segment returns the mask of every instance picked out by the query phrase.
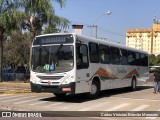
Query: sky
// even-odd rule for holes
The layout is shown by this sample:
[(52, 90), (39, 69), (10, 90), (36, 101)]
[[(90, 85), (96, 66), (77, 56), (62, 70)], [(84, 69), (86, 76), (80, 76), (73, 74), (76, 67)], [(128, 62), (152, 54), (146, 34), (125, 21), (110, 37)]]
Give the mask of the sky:
[[(72, 24), (80, 24), (84, 25), (82, 32), (83, 35), (91, 36), (91, 34), (94, 38), (96, 33), (94, 27), (92, 30), (92, 34), (91, 32), (91, 28), (87, 26), (93, 25), (93, 24), (98, 26), (98, 38), (107, 38), (105, 39), (111, 42), (118, 42), (122, 44), (125, 44), (125, 40), (126, 30), (132, 28), (151, 28), (153, 24), (153, 17), (156, 16), (158, 20), (159, 18), (160, 20), (160, 0), (66, 0), (66, 4), (64, 8), (61, 8), (56, 4), (53, 5), (55, 10), (55, 14), (62, 17), (69, 19), (71, 21), (71, 25), (67, 31), (72, 32)], [(104, 14), (108, 12), (108, 11), (112, 11), (110, 15)]]

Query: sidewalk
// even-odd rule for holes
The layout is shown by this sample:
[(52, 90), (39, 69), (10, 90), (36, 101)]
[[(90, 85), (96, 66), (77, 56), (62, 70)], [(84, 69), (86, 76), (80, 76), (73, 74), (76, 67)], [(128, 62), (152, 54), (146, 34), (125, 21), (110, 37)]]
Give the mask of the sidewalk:
[(0, 94), (10, 94), (25, 93), (31, 93), (30, 84), (30, 83), (16, 82), (0, 82)]

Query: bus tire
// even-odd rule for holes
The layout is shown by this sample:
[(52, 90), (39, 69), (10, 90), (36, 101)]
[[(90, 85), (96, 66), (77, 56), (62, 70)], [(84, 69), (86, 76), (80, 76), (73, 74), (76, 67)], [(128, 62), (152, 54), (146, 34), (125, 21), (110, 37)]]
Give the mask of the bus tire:
[(52, 93), (58, 98), (64, 98), (66, 95), (66, 93)]
[(99, 94), (100, 90), (100, 86), (98, 82), (95, 80), (93, 80), (91, 86), (89, 93), (87, 93), (87, 97), (90, 98), (96, 98)]
[(133, 91), (135, 91), (137, 87), (137, 82), (135, 77), (132, 78), (131, 89)]

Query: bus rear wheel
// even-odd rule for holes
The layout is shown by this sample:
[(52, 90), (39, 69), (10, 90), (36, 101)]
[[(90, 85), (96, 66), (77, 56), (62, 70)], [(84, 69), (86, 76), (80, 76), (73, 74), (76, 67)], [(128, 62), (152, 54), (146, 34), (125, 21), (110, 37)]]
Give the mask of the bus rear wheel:
[(58, 98), (64, 98), (66, 95), (66, 93), (52, 93)]
[(89, 93), (87, 93), (87, 97), (92, 98), (94, 98), (98, 96), (100, 91), (100, 87), (99, 83), (95, 80), (94, 79), (91, 85)]

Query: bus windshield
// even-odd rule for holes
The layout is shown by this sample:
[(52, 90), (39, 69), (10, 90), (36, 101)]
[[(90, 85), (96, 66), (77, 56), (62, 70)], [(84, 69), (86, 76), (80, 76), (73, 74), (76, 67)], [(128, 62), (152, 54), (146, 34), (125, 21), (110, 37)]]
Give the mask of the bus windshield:
[(73, 67), (73, 49), (73, 45), (69, 45), (62, 44), (58, 45), (44, 46), (33, 47), (32, 50), (32, 69), (34, 72), (47, 73), (54, 73), (65, 72), (70, 71)]

